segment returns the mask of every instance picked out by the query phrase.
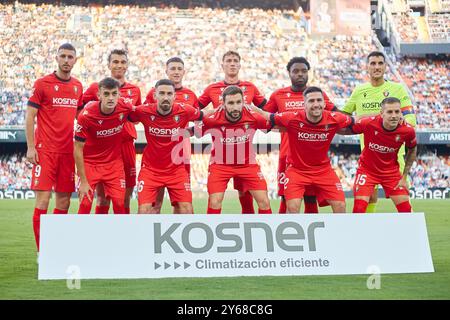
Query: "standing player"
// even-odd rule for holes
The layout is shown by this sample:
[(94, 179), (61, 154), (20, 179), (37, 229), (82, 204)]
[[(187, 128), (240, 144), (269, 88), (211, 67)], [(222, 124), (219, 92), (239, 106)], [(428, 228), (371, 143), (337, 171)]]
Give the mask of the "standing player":
[(105, 195), (112, 200), (114, 213), (118, 214), (127, 213), (124, 206), (125, 192), (125, 174), (121, 151), (117, 146), (121, 144), (123, 131), (129, 114), (132, 110), (133, 106), (121, 99), (119, 91), (120, 83), (112, 78), (106, 78), (98, 83), (98, 95), (99, 101), (93, 101), (87, 104), (79, 116), (75, 134), (75, 141), (74, 156), (77, 168), (77, 172), (80, 178), (79, 195), (80, 199), (79, 214), (90, 214), (93, 198), (93, 192), (98, 184), (102, 184)]
[(353, 124), (353, 118), (338, 112), (332, 112), (325, 110), (325, 100), (321, 89), (316, 87), (309, 87), (303, 93), (305, 100), (305, 109), (296, 112), (270, 113), (253, 108), (262, 114), (274, 124), (281, 127), (285, 127), (289, 136), (289, 146), (288, 167), (286, 171), (285, 196), (287, 203), (287, 213), (299, 213), (302, 199), (307, 186), (312, 186), (319, 195), (330, 204), (334, 213), (345, 213), (345, 196), (339, 179), (331, 166), (329, 158), (327, 154), (333, 138), (337, 131)]
[(241, 183), (243, 192), (249, 192), (255, 199), (259, 208), (259, 213), (271, 213), (270, 203), (267, 191), (267, 185), (255, 158), (255, 152), (252, 145), (253, 138), (257, 129), (271, 129), (270, 122), (260, 115), (244, 106), (244, 92), (237, 86), (229, 86), (222, 92), (223, 107), (212, 115), (204, 118), (201, 127), (203, 135), (212, 134), (212, 147), (207, 186), (209, 195), (207, 214), (220, 214), (224, 196), (229, 180), (238, 178)]
[[(402, 117), (401, 102), (398, 98), (388, 97), (381, 102), (381, 114), (373, 117), (364, 118), (356, 122), (350, 129), (346, 129), (346, 133), (364, 133), (364, 147), (359, 160), (359, 166), (356, 175), (353, 189), (354, 195), (354, 202), (353, 213), (365, 213), (367, 208), (369, 199), (376, 185), (380, 184), (383, 188), (387, 197), (391, 198), (399, 212), (411, 212), (411, 206), (409, 200), (409, 190), (407, 180), (407, 176), (416, 157), (417, 149), (416, 135), (413, 127), (408, 124), (399, 124)], [(405, 144), (408, 149), (406, 156), (405, 165), (401, 175), (398, 160), (398, 150)]]
[[(185, 71), (184, 61), (178, 57), (172, 57), (166, 61), (166, 74), (169, 80), (173, 82), (175, 86), (175, 98), (173, 102), (193, 106), (197, 105), (197, 97), (195, 93), (187, 87), (183, 87), (182, 83), (186, 70)], [(185, 138), (183, 141), (184, 145), (183, 151), (185, 167), (190, 176), (190, 151), (191, 147), (189, 138)], [(160, 213), (164, 197), (164, 187), (159, 192), (155, 203), (152, 209), (156, 213)], [(154, 96), (155, 88), (152, 88), (148, 93), (146, 97), (145, 104), (151, 104), (156, 103)]]
[[(264, 106), (264, 110), (271, 113), (291, 111), (296, 111), (304, 109), (304, 100), (303, 91), (307, 88), (308, 76), (308, 72), (310, 69), (310, 63), (303, 57), (294, 57), (287, 63), (287, 69), (291, 82), (291, 86), (279, 89), (273, 92), (267, 104)], [(278, 167), (278, 194), (281, 198), (279, 213), (286, 213), (286, 202), (284, 196), (284, 184), (286, 181), (285, 169), (286, 170), (289, 147), (288, 134), (282, 131)], [(305, 205), (304, 213), (318, 213), (318, 208), (316, 201), (315, 192), (311, 188), (307, 187), (305, 191), (304, 199)], [(324, 92), (323, 94), (325, 101), (325, 110), (334, 111), (337, 109)]]
[[(57, 51), (56, 60), (58, 67), (56, 71), (39, 79), (34, 83), (32, 95), (28, 102), (26, 118), (27, 160), (33, 164), (31, 187), (36, 193), (36, 198), (33, 219), (33, 226), (37, 248), (39, 252), (40, 216), (46, 214), (52, 190), (55, 190), (55, 207), (53, 213), (58, 214), (66, 214), (69, 210), (71, 193), (75, 190), (74, 179), (75, 166), (73, 155), (73, 135), (74, 121), (78, 111), (82, 106), (81, 98), (83, 90), (81, 82), (71, 76), (71, 71), (77, 60), (75, 48), (71, 44), (67, 43), (60, 46)], [(35, 132), (35, 117), (37, 126)]]
[(203, 112), (191, 106), (174, 103), (175, 95), (175, 87), (172, 81), (163, 78), (156, 83), (154, 97), (157, 103), (139, 106), (133, 114), (129, 117), (131, 121), (140, 121), (144, 126), (147, 143), (143, 153), (142, 165), (138, 180), (138, 191), (139, 213), (156, 213), (152, 208), (160, 189), (166, 187), (168, 190), (171, 202), (176, 207), (177, 213), (193, 213), (192, 202), (192, 195), (190, 187), (190, 178), (183, 163), (183, 155), (177, 152), (177, 146), (181, 143), (187, 122), (201, 120), (203, 116)]
[[(217, 82), (210, 85), (205, 89), (203, 93), (198, 99), (198, 106), (202, 109), (206, 107), (211, 102), (214, 108), (216, 108), (222, 104), (222, 94), (225, 88), (230, 85), (235, 85), (241, 88), (244, 94), (244, 103), (248, 105), (252, 103), (259, 108), (261, 108), (266, 104), (266, 100), (253, 83), (239, 80), (240, 63), (241, 59), (240, 55), (234, 51), (227, 51), (222, 58), (222, 67), (225, 77), (224, 81)], [(239, 198), (242, 208), (242, 213), (254, 213), (253, 202), (253, 198), (249, 192), (242, 192), (242, 185), (238, 179), (233, 179), (235, 189), (239, 191)]]
[[(126, 122), (122, 136), (121, 150), (125, 173), (126, 189), (124, 201), (126, 214), (130, 212), (130, 200), (136, 181), (136, 154), (134, 141), (137, 137), (137, 133), (133, 123)], [(120, 83), (120, 95), (126, 103), (130, 103), (135, 106), (141, 105), (141, 93), (139, 87), (126, 81), (125, 75), (128, 68), (128, 58), (126, 50), (115, 49), (110, 52), (108, 59), (108, 67), (111, 72), (111, 77)], [(103, 184), (97, 184), (97, 204), (95, 212), (98, 214), (107, 214), (109, 210), (110, 202), (105, 196), (103, 188)], [(98, 101), (98, 83), (93, 83), (86, 91), (83, 95), (83, 103), (86, 104), (91, 101)]]
[[(381, 109), (381, 101), (387, 97), (393, 97), (398, 98), (401, 102), (401, 107), (402, 113), (406, 121), (412, 126), (416, 127), (416, 118), (413, 109), (412, 103), (406, 90), (402, 84), (384, 80), (384, 76), (386, 69), (386, 60), (383, 52), (374, 51), (369, 54), (367, 58), (367, 66), (370, 82), (359, 85), (355, 88), (346, 104), (343, 108), (342, 111), (348, 114), (355, 112), (357, 116), (374, 115), (379, 114)], [(368, 204), (367, 212), (375, 212), (378, 195), (378, 190), (375, 189)], [(401, 172), (405, 164), (404, 160), (405, 150), (403, 145), (399, 151), (398, 158)], [(363, 138), (361, 135), (361, 149), (364, 149)]]

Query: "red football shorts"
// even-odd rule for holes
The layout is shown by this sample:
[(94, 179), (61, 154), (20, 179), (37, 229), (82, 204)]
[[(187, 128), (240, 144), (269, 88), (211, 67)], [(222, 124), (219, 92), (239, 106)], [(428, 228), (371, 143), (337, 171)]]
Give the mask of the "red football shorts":
[[(278, 176), (278, 195), (280, 196), (284, 196), (285, 190), (284, 191), (286, 182), (287, 184), (286, 174), (287, 160), (287, 156), (284, 156), (279, 158), (278, 169), (277, 178)], [(304, 196), (315, 196), (321, 207), (329, 205), (327, 201), (322, 197), (320, 193), (317, 193), (314, 186), (306, 186), (305, 189)]]
[(291, 166), (289, 166), (286, 171), (286, 176), (287, 182), (285, 186), (285, 196), (286, 200), (295, 199), (304, 197), (306, 188), (309, 187), (313, 190), (315, 195), (321, 195), (317, 197), (320, 204), (326, 200), (345, 201), (345, 195), (343, 191), (341, 183), (335, 172), (330, 166), (328, 170), (320, 173), (303, 172)]
[(104, 186), (105, 196), (114, 199), (124, 199), (125, 195), (125, 176), (123, 168), (123, 164), (121, 160), (117, 160), (109, 164), (103, 165), (97, 165), (85, 163), (85, 170), (86, 176), (91, 187), (94, 191), (98, 183), (100, 183)]
[(124, 166), (125, 180), (126, 184), (126, 188), (130, 188), (136, 186), (136, 153), (135, 149), (134, 140), (130, 139), (122, 140), (121, 152)]
[(138, 179), (138, 204), (141, 205), (151, 203), (155, 203), (158, 192), (160, 188), (165, 187), (167, 188), (172, 205), (178, 202), (192, 202), (192, 194), (190, 184), (190, 178), (183, 163), (168, 172), (164, 173), (154, 171), (150, 168), (143, 166), (140, 171)]
[(75, 161), (72, 153), (65, 154), (63, 153), (55, 153), (42, 151), (38, 151), (39, 163), (33, 166), (32, 172), (31, 189), (41, 191), (52, 191), (52, 189), (56, 192), (75, 192)]
[(255, 164), (247, 165), (227, 165), (213, 164), (209, 166), (209, 173), (207, 185), (208, 191), (209, 194), (226, 192), (228, 183), (231, 178), (238, 182), (241, 188), (242, 189), (236, 189), (243, 192), (250, 190), (267, 190), (267, 184), (261, 171), (259, 165)]
[(353, 189), (354, 196), (371, 196), (377, 184), (380, 184), (383, 188), (387, 199), (391, 196), (402, 195), (409, 195), (409, 190), (404, 188), (394, 189), (402, 177), (400, 172), (395, 175), (380, 177), (382, 176), (377, 177), (371, 174), (363, 168), (359, 168), (356, 173)]

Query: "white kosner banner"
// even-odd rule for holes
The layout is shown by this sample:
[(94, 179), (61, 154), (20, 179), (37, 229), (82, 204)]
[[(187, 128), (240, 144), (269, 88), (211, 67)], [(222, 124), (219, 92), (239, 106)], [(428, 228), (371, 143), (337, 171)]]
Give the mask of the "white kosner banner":
[(424, 213), (405, 214), (388, 213), (357, 215), (353, 214), (279, 215), (237, 215), (233, 214), (209, 215), (42, 215), (41, 236), (38, 279), (67, 279), (76, 269), (79, 279), (161, 278), (177, 277), (265, 276), (371, 274), (375, 269), (379, 273), (411, 273), (434, 272)]

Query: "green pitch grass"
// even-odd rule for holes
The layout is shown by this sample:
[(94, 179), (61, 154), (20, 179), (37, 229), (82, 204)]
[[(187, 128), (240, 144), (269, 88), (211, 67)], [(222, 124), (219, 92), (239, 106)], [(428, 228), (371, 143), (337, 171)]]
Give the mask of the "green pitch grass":
[[(421, 200), (413, 201), (414, 211), (425, 211), (429, 238), (436, 273), (421, 274), (381, 275), (381, 290), (368, 290), (366, 284), (368, 276), (294, 276), (278, 277), (192, 278), (124, 280), (81, 280), (81, 289), (68, 289), (65, 281), (38, 281), (35, 247), (32, 225), (33, 200), (0, 200), (0, 299), (177, 299), (181, 300), (192, 299), (227, 299), (346, 299), (450, 299), (450, 200)], [(382, 199), (378, 206), (378, 212), (395, 212), (391, 202)], [(239, 202), (227, 200), (223, 212), (240, 212)], [(193, 203), (197, 212), (205, 212), (207, 202), (203, 200)], [(78, 204), (74, 201), (69, 212), (74, 212)], [(278, 208), (278, 201), (273, 201), (272, 208)], [(167, 201), (165, 201), (164, 212), (168, 212)], [(136, 204), (133, 200), (134, 210), (136, 212)], [(348, 204), (350, 210), (351, 199)]]

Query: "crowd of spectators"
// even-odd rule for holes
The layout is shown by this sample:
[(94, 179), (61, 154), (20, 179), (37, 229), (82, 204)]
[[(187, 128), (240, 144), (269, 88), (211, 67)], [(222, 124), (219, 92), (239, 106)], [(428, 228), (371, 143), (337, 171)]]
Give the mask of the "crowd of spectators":
[[(450, 156), (437, 156), (432, 153), (423, 153), (413, 164), (410, 175), (411, 181), (411, 186), (415, 188), (450, 188)], [(0, 190), (22, 190), (30, 188), (31, 178), (31, 165), (28, 163), (23, 155), (14, 154), (0, 158)], [(357, 168), (358, 154), (347, 154), (331, 152), (330, 155), (331, 164), (341, 181), (344, 191), (351, 191)], [(193, 154), (191, 157), (191, 187), (194, 192), (207, 193), (207, 187), (209, 154)], [(273, 152), (257, 154), (256, 158), (266, 179), (269, 191), (276, 192), (277, 188), (278, 151), (271, 151)], [(142, 154), (137, 154), (137, 170), (139, 174)], [(231, 180), (227, 189), (233, 190), (233, 184)]]
[[(292, 55), (305, 55), (311, 62), (313, 69), (310, 75), (310, 84), (322, 86), (338, 106), (342, 106), (357, 84), (368, 80), (365, 65), (366, 54), (375, 49), (370, 36), (336, 36), (332, 39), (313, 39), (308, 37), (303, 29), (287, 32), (280, 26), (290, 21), (295, 14), (294, 10), (266, 9), (254, 8), (241, 10), (225, 9), (219, 6), (195, 7), (196, 1), (190, 1), (189, 9), (182, 9), (173, 6), (164, 8), (144, 6), (62, 6), (47, 4), (0, 4), (0, 66), (7, 66), (0, 69), (0, 126), (23, 126), (26, 106), (33, 81), (55, 69), (54, 57), (56, 46), (67, 41), (73, 43), (78, 51), (79, 60), (73, 70), (74, 76), (80, 79), (85, 87), (109, 74), (107, 67), (107, 55), (114, 48), (124, 48), (128, 50), (130, 63), (127, 77), (130, 82), (137, 84), (145, 95), (158, 79), (164, 77), (164, 63), (170, 56), (180, 56), (185, 60), (187, 71), (184, 84), (199, 95), (209, 83), (224, 79), (220, 64), (223, 53), (229, 50), (237, 50), (242, 56), (241, 79), (253, 81), (267, 98), (275, 89), (285, 86), (289, 83), (285, 66)], [(420, 62), (421, 67), (431, 71), (425, 72), (418, 81), (406, 81), (418, 98), (418, 112), (422, 114), (419, 122), (420, 128), (448, 128), (445, 97), (449, 95), (449, 82), (440, 66), (428, 60), (425, 64)], [(411, 67), (415, 62), (411, 59), (397, 65), (407, 79)], [(389, 70), (386, 78), (399, 81)], [(438, 87), (439, 93), (433, 96)]]
[(450, 85), (449, 76), (450, 65), (449, 61), (445, 59), (439, 60), (435, 59), (433, 60), (421, 58), (408, 58), (406, 57), (395, 61), (396, 67), (404, 81), (412, 91), (416, 102), (415, 111), (417, 119), (418, 128), (443, 129), (448, 130), (450, 127), (450, 110), (449, 106), (450, 96)]
[(435, 40), (444, 41), (450, 41), (450, 14), (432, 14), (427, 16), (428, 24), (431, 38)]
[(408, 12), (404, 12), (402, 13), (396, 14), (392, 16), (393, 18), (396, 32), (398, 33), (400, 37), (402, 42), (416, 42), (419, 38), (419, 34), (417, 22), (413, 16)]

